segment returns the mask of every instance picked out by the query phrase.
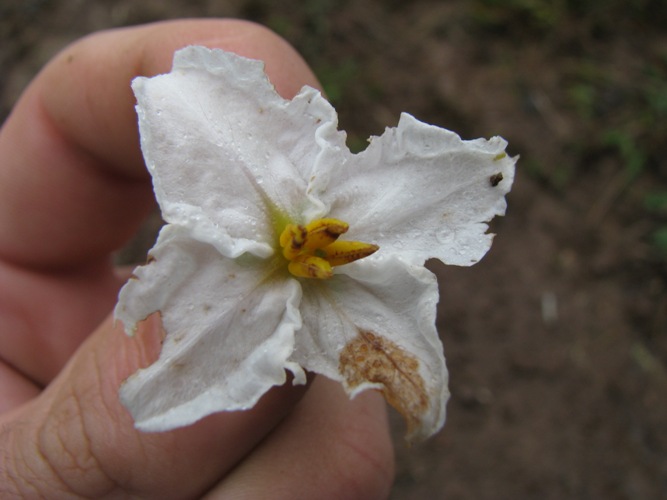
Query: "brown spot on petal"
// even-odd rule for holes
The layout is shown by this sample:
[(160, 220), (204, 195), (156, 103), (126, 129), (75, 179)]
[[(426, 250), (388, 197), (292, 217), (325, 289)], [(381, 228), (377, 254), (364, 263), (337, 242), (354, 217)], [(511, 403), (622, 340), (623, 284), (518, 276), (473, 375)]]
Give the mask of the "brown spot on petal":
[(422, 414), (426, 412), (429, 406), (429, 400), (423, 379), (418, 372), (419, 362), (415, 357), (393, 342), (379, 335), (367, 330), (359, 330), (359, 336), (348, 343), (341, 352), (339, 358), (339, 370), (345, 379), (349, 387), (353, 389), (363, 383), (368, 382), (383, 385), (381, 391), (389, 404), (402, 414), (406, 421), (409, 435), (419, 425)]
[(503, 175), (502, 172), (500, 172), (490, 176), (489, 181), (492, 187), (496, 187), (503, 179)]

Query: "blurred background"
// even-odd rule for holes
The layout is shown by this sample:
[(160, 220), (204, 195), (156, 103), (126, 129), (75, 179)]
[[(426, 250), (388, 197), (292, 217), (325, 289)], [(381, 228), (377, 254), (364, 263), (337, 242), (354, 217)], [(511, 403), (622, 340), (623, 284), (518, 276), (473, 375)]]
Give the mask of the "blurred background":
[[(509, 141), (509, 153), (521, 156), (507, 216), (492, 224), (497, 239), (485, 260), (470, 269), (431, 265), (442, 285), (438, 324), (450, 370), (452, 395), (445, 430), (427, 442), (410, 448), (404, 443), (402, 421), (392, 415), (397, 453), (397, 474), (392, 499), (446, 498), (451, 499), (640, 499), (663, 498), (667, 488), (667, 110), (667, 3), (660, 0), (518, 0), (386, 1), (152, 0), (0, 0), (0, 116), (4, 120), (24, 87), (52, 56), (73, 40), (97, 30), (180, 17), (238, 17), (257, 21), (277, 31), (297, 48), (313, 68), (340, 114), (340, 128), (347, 130), (350, 149), (362, 150), (368, 137), (396, 124), (400, 111), (459, 132), (465, 139), (501, 135)], [(122, 255), (141, 262), (147, 235)]]

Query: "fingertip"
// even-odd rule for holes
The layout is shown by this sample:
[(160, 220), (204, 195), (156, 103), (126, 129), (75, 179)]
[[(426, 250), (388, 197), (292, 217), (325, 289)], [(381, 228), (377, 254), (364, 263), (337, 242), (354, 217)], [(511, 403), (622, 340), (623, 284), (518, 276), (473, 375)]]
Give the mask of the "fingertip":
[[(306, 395), (286, 420), (228, 477), (209, 493), (208, 499), (227, 498), (338, 498), (355, 499), (386, 498), (389, 494), (394, 476), (394, 453), (384, 399), (379, 393), (367, 391), (350, 400), (338, 383), (318, 376)], [(261, 474), (262, 482), (255, 480)]]
[(136, 76), (152, 76), (170, 71), (174, 51), (189, 45), (202, 45), (211, 48), (219, 48), (265, 62), (267, 74), (279, 93), (287, 98), (293, 97), (303, 85), (318, 86), (317, 80), (300, 55), (281, 37), (265, 27), (248, 21), (227, 19), (195, 19), (191, 20), (164, 21), (139, 27), (125, 28), (97, 33), (77, 41), (62, 51), (45, 69), (39, 83), (45, 107), (53, 119), (67, 136), (104, 160), (122, 173), (132, 178), (145, 175), (139, 151), (134, 104), (130, 83)]

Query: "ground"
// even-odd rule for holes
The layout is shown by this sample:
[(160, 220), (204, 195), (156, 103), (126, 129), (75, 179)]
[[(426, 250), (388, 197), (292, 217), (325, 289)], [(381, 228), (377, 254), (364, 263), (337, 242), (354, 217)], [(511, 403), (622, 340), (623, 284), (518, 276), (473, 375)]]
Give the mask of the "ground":
[(397, 476), (392, 495), (393, 499), (442, 498), (636, 499), (660, 498), (667, 490), (667, 153), (667, 33), (667, 8), (662, 1), (598, 0), (543, 2), (533, 0), (375, 1), (362, 2), (229, 0), (157, 1), (11, 0), (0, 5), (0, 114), (4, 118), (28, 81), (53, 54), (74, 39), (97, 30), (176, 17), (231, 16), (256, 20), (272, 27), (297, 47), (315, 70), (337, 108), (352, 149), (362, 149), (366, 137), (396, 123), (401, 110), (458, 132), (465, 138), (501, 135), (509, 141), (509, 153), (521, 157), (506, 217), (492, 223), (497, 237), (488, 257), (471, 269), (431, 265), (441, 284), (438, 324), (450, 370), (452, 395), (445, 430), (424, 444), (408, 447), (402, 441), (401, 420), (393, 416), (397, 450)]

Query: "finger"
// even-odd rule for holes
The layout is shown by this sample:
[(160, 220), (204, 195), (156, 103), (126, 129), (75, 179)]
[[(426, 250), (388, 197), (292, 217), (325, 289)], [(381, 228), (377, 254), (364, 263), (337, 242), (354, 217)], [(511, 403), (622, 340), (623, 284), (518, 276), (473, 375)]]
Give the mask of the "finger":
[(116, 300), (121, 280), (116, 277), (110, 263), (95, 265), (75, 271), (56, 273), (39, 273), (18, 267), (0, 263), (0, 359), (12, 370), (39, 387), (44, 387), (54, 378), (80, 344), (96, 327), (109, 312)]
[(266, 61), (267, 71), (279, 92), (288, 97), (304, 84), (316, 84), (313, 75), (293, 49), (266, 29), (242, 21), (203, 20), (170, 22), (96, 34), (65, 49), (41, 73), (23, 95), (0, 133), (0, 262), (0, 303), (0, 356), (12, 368), (38, 384), (45, 385), (53, 378), (76, 348), (112, 308), (122, 281), (116, 277), (108, 255), (134, 232), (153, 203), (153, 193), (140, 155), (131, 83), (132, 77), (169, 71), (174, 50), (185, 45), (198, 44), (222, 48)]
[(250, 498), (295, 499), (299, 498), (338, 499), (364, 499), (387, 498), (393, 479), (393, 455), (384, 401), (378, 393), (366, 392), (350, 400), (339, 384), (318, 376), (305, 396), (286, 420), (246, 459), (204, 498), (211, 499)]
[(268, 433), (295, 403), (303, 388), (282, 387), (267, 393), (253, 409), (243, 412), (220, 413), (206, 418), (192, 426), (165, 433), (141, 433), (135, 430), (129, 415), (119, 402), (118, 387), (127, 376), (154, 360), (159, 350), (161, 335), (159, 320), (156, 315), (141, 325), (136, 338), (128, 339), (110, 318), (85, 342), (67, 367), (40, 397), (0, 419), (0, 483), (6, 496), (14, 498), (108, 497), (139, 498), (197, 498), (228, 471)]

